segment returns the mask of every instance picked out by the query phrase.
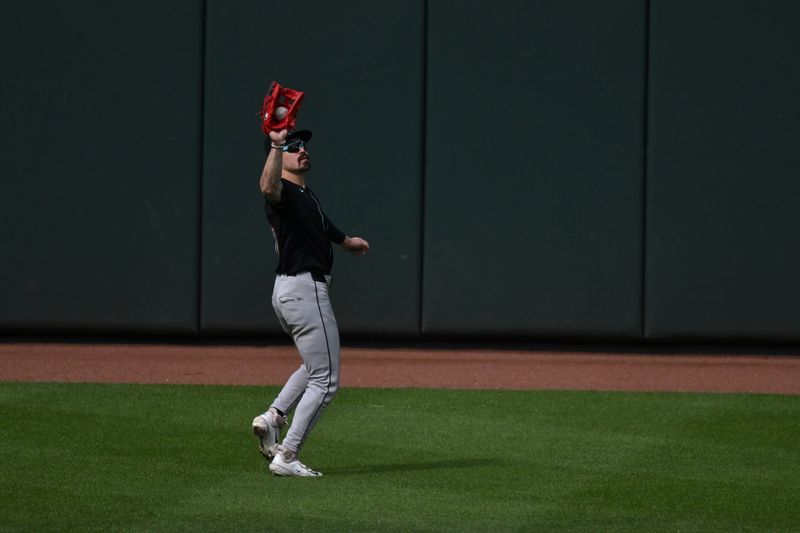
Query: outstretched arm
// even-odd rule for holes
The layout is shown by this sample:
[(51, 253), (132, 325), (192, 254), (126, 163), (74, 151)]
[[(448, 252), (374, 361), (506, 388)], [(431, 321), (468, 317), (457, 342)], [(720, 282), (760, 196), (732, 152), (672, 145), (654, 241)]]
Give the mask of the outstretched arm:
[(338, 244), (346, 251), (360, 256), (365, 254), (369, 249), (369, 245), (367, 241), (360, 237), (350, 237), (346, 235), (323, 213), (325, 229), (329, 239), (334, 243)]
[[(268, 152), (267, 156), (260, 179), (260, 187), (263, 195), (269, 199), (272, 203), (279, 203), (281, 198), (282, 186), (281, 180), (282, 168), (282, 150), (271, 148)], [(280, 145), (284, 144), (289, 131), (285, 129), (280, 131), (270, 131), (269, 135), (271, 143), (276, 145)]]

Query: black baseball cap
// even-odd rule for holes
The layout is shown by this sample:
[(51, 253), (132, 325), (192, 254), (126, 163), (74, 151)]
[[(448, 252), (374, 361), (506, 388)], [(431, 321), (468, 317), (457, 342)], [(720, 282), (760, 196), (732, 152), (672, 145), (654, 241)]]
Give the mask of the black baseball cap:
[(296, 130), (298, 131), (293, 131), (286, 136), (286, 142), (287, 142), (299, 139), (305, 142), (309, 142), (312, 136), (312, 132), (309, 130)]

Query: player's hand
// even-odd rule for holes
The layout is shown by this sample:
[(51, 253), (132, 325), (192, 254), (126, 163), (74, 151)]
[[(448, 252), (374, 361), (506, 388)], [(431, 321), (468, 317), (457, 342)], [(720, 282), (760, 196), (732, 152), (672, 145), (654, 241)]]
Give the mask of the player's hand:
[(362, 256), (369, 250), (369, 243), (365, 240), (359, 237), (345, 237), (345, 238), (341, 245), (344, 250), (349, 252), (355, 255)]
[(270, 131), (269, 136), (272, 142), (276, 144), (283, 144), (288, 136), (288, 129), (285, 129), (277, 131)]

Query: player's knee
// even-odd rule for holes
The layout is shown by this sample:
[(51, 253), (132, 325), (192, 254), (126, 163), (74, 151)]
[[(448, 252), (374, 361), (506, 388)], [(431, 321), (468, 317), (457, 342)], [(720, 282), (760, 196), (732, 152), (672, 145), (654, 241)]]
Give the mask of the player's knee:
[(328, 388), (328, 391), (327, 396), (332, 400), (334, 396), (338, 393), (339, 387), (338, 380), (332, 380)]

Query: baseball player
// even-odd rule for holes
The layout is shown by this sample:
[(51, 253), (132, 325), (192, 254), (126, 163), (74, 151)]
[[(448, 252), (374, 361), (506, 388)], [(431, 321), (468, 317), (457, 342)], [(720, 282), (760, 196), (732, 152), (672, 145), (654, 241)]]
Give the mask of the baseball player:
[[(354, 255), (363, 255), (370, 249), (367, 241), (359, 237), (348, 237), (334, 225), (323, 211), (317, 197), (306, 185), (306, 173), (312, 168), (308, 147), (312, 132), (305, 130), (291, 132), (284, 130), (270, 132), (267, 157), (260, 179), (260, 187), (265, 199), (265, 208), (275, 241), (278, 263), (272, 298), (272, 304), (282, 328), (292, 336), (303, 363), (291, 376), (268, 410), (253, 420), (252, 429), (258, 440), (259, 450), (269, 463), (269, 469), (274, 475), (315, 477), (323, 475), (300, 462), (298, 456), (314, 426), (337, 392), (339, 379), (340, 347), (338, 328), (329, 297), (330, 274), (333, 261), (332, 242)], [(294, 409), (294, 417), (283, 441), (279, 443), (281, 430), (287, 423), (287, 417)]]

